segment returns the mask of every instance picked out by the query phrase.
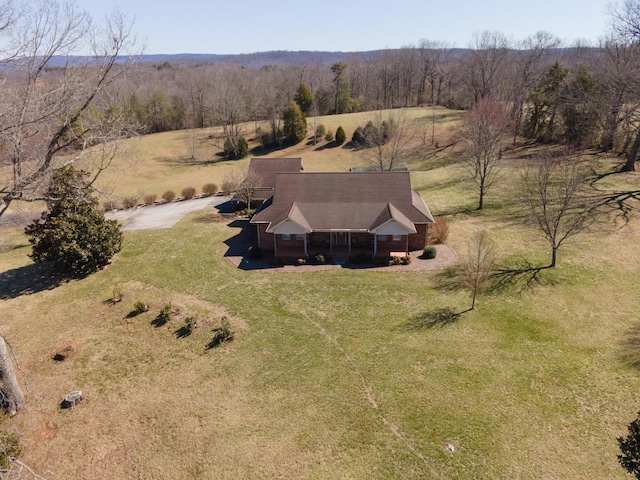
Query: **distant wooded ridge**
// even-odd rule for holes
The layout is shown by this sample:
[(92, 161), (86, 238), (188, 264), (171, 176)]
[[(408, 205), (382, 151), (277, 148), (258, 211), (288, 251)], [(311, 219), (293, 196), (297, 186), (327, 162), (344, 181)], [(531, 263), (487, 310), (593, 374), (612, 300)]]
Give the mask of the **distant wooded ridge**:
[[(281, 66), (295, 64), (331, 65), (338, 62), (343, 62), (353, 58), (357, 58), (363, 61), (371, 60), (381, 55), (413, 48), (408, 46), (406, 49), (385, 49), (365, 51), (340, 52), (320, 51), (293, 51), (283, 50), (236, 54), (193, 54), (189, 53), (175, 54), (148, 54), (140, 56), (140, 62), (147, 64), (162, 64), (167, 62), (174, 66), (188, 66), (222, 64), (239, 66), (247, 68), (260, 68), (266, 66)], [(47, 64), (51, 67), (60, 67), (68, 63), (70, 57), (54, 56)], [(450, 48), (449, 53), (454, 56), (463, 56), (472, 49), (466, 48)], [(91, 60), (91, 57), (75, 56), (70, 58), (77, 59), (81, 64)], [(551, 49), (560, 52), (569, 52), (577, 47)]]

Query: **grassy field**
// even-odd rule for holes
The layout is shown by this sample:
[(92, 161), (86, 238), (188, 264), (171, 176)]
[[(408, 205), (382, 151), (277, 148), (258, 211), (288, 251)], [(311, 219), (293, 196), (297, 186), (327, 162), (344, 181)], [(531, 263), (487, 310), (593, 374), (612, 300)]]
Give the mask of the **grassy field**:
[[(432, 313), (445, 306), (462, 312), (470, 306), (470, 294), (451, 286), (449, 271), (393, 273), (341, 270), (306, 273), (242, 272), (223, 257), (229, 239), (238, 234), (238, 226), (210, 212), (194, 213), (170, 230), (127, 233), (123, 250), (109, 267), (85, 279), (55, 285), (43, 269), (29, 262), (27, 242), (19, 231), (4, 229), (0, 243), (0, 286), (3, 330), (20, 358), (22, 375), (28, 387), (26, 410), (3, 425), (21, 432), (25, 460), (39, 471), (51, 470), (53, 478), (176, 478), (236, 478), (623, 479), (628, 477), (617, 463), (617, 440), (640, 407), (640, 328), (636, 293), (640, 287), (640, 223), (634, 210), (625, 224), (613, 212), (592, 230), (560, 250), (558, 267), (540, 271), (534, 280), (528, 271), (479, 298), (478, 309), (449, 324), (428, 324)], [(473, 192), (447, 154), (430, 152), (412, 157), (413, 182), (435, 214), (446, 215), (451, 231), (449, 245), (459, 253), (475, 230), (486, 227), (497, 242), (501, 267), (516, 268), (527, 262), (541, 266), (550, 262), (546, 241), (520, 216), (512, 191), (518, 152), (508, 159), (503, 180), (487, 197), (487, 209), (476, 213)], [(196, 179), (220, 179), (229, 162), (195, 165), (162, 161), (161, 144), (179, 143), (180, 132), (142, 138), (140, 152), (158, 148), (151, 160), (140, 154), (136, 176), (119, 183), (119, 191), (177, 189)], [(274, 156), (301, 156), (308, 170), (330, 170), (360, 162), (350, 150), (301, 148), (273, 153)], [(604, 176), (597, 186), (608, 191), (638, 190), (638, 174)], [(234, 341), (212, 349), (206, 348), (223, 316), (227, 316), (235, 333)], [(72, 410), (58, 407), (66, 393), (81, 388), (87, 400)], [(152, 323), (162, 307), (170, 302), (177, 315), (164, 327)], [(192, 334), (181, 339), (178, 333), (187, 316), (196, 316), (199, 324)], [(594, 157), (591, 164), (599, 174), (614, 170), (611, 159)], [(53, 353), (70, 344), (75, 353), (64, 362), (52, 361)], [(150, 303), (150, 312), (131, 315), (135, 301)], [(110, 305), (114, 287), (122, 289), (123, 301)], [(438, 135), (451, 135), (443, 121)], [(454, 445), (455, 453), (446, 453), (444, 444)]]

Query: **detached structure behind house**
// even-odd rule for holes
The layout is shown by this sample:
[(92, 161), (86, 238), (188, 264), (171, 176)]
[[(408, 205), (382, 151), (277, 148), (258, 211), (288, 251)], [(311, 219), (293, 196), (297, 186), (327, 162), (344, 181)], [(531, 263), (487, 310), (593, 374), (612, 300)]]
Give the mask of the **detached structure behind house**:
[(329, 255), (334, 259), (344, 259), (356, 254), (379, 256), (402, 253), (406, 255), (412, 250), (421, 250), (426, 244), (429, 224), (434, 223), (433, 217), (421, 196), (411, 188), (409, 171), (319, 173), (299, 172), (297, 173), (276, 173), (273, 195), (264, 201), (250, 222), (256, 225), (259, 247), (263, 250), (271, 250), (278, 259), (308, 258), (318, 253)]

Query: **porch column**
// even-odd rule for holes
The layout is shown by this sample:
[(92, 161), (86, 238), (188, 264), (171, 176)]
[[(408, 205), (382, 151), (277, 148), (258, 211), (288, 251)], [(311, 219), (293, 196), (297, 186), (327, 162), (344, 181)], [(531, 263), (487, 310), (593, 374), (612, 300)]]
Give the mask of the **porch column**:
[(274, 257), (277, 256), (277, 236), (274, 232)]
[(347, 232), (348, 252), (350, 256), (351, 254), (351, 232)]
[(408, 257), (409, 254), (409, 249), (408, 251), (409, 245), (409, 234), (407, 234), (406, 237), (406, 245), (405, 252)]
[(374, 257), (377, 256), (377, 234), (374, 234), (374, 251), (373, 255)]
[(305, 233), (304, 242), (304, 253), (306, 258), (308, 258), (309, 257), (308, 252), (307, 244), (308, 238), (308, 234)]
[(333, 236), (334, 236), (333, 232), (331, 232), (329, 233), (330, 247), (330, 253), (332, 257), (334, 239)]

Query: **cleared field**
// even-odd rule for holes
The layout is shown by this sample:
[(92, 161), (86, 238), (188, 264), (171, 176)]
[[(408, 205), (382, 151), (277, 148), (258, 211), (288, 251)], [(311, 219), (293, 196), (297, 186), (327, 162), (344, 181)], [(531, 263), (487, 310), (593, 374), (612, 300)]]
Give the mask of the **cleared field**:
[[(627, 479), (617, 462), (617, 440), (640, 407), (640, 331), (636, 293), (640, 287), (640, 225), (635, 204), (626, 222), (616, 219), (616, 209), (595, 228), (560, 250), (558, 267), (537, 272), (524, 270), (500, 288), (478, 298), (478, 311), (465, 313), (455, 323), (428, 325), (434, 311), (444, 307), (467, 310), (470, 294), (453, 286), (450, 271), (389, 273), (348, 270), (285, 274), (238, 270), (222, 256), (239, 226), (209, 212), (194, 213), (170, 230), (126, 233), (124, 249), (109, 267), (85, 279), (55, 285), (43, 269), (30, 263), (25, 238), (16, 230), (6, 234), (0, 244), (0, 287), (3, 329), (18, 354), (28, 387), (28, 409), (3, 425), (21, 431), (25, 461), (55, 478), (242, 478)], [(513, 180), (519, 161), (508, 159), (503, 180), (487, 197), (487, 209), (476, 213), (474, 192), (444, 153), (413, 158), (413, 181), (435, 214), (446, 214), (451, 231), (449, 245), (460, 253), (474, 230), (487, 227), (498, 244), (501, 266), (517, 269), (525, 262), (541, 266), (549, 263), (546, 241), (524, 222), (514, 199)], [(138, 179), (152, 185), (151, 173), (163, 167), (167, 177), (200, 178), (206, 168), (221, 174), (227, 162), (197, 167), (140, 158)], [(334, 157), (336, 149), (314, 150), (299, 150), (308, 170), (334, 169), (345, 160)], [(639, 175), (607, 175), (596, 184), (608, 192), (638, 188)], [(222, 317), (227, 315), (236, 334), (234, 341), (210, 350), (205, 349)], [(84, 391), (86, 402), (69, 411), (58, 408), (64, 395), (75, 388)], [(164, 327), (151, 323), (169, 301), (178, 314)], [(199, 325), (190, 336), (178, 338), (185, 317), (195, 315)], [(70, 344), (76, 353), (63, 363), (51, 360), (54, 352)], [(593, 158), (595, 171), (605, 173), (615, 168), (612, 160)], [(139, 300), (151, 304), (150, 312), (132, 317), (133, 304)], [(122, 287), (123, 301), (110, 306), (114, 285)], [(454, 445), (455, 453), (446, 453), (445, 444)], [(276, 156), (297, 155), (288, 149)]]
[[(351, 167), (365, 164), (369, 161), (346, 145), (332, 147), (323, 139), (314, 146), (309, 139), (295, 146), (264, 152), (255, 138), (255, 123), (245, 124), (244, 131), (252, 152), (246, 159), (235, 161), (225, 160), (213, 137), (217, 133), (216, 129), (204, 129), (195, 131), (195, 159), (191, 159), (190, 131), (167, 132), (139, 137), (123, 143), (121, 152), (115, 160), (113, 166), (101, 179), (100, 188), (121, 197), (155, 194), (159, 197), (165, 190), (173, 190), (179, 195), (183, 187), (192, 186), (200, 192), (205, 183), (216, 183), (219, 187), (228, 172), (246, 167), (251, 156), (282, 157), (302, 157), (306, 168), (312, 171), (346, 171)], [(436, 115), (436, 141), (445, 142), (450, 138), (452, 126), (460, 119), (460, 112), (436, 108), (414, 108), (404, 110), (407, 120), (412, 126), (414, 137), (408, 141), (412, 146), (419, 147), (423, 144), (420, 135), (427, 135), (429, 144), (431, 139), (432, 117)], [(327, 130), (335, 133), (338, 126), (342, 126), (349, 140), (357, 126), (363, 126), (375, 115), (370, 112), (353, 114), (317, 117), (315, 125), (323, 124)], [(310, 135), (314, 130), (314, 119), (308, 118), (308, 128)], [(410, 161), (419, 162), (422, 157), (416, 154)], [(263, 129), (267, 129), (266, 125), (257, 124)], [(423, 147), (424, 152), (433, 148)], [(386, 118), (388, 111), (381, 114)]]

